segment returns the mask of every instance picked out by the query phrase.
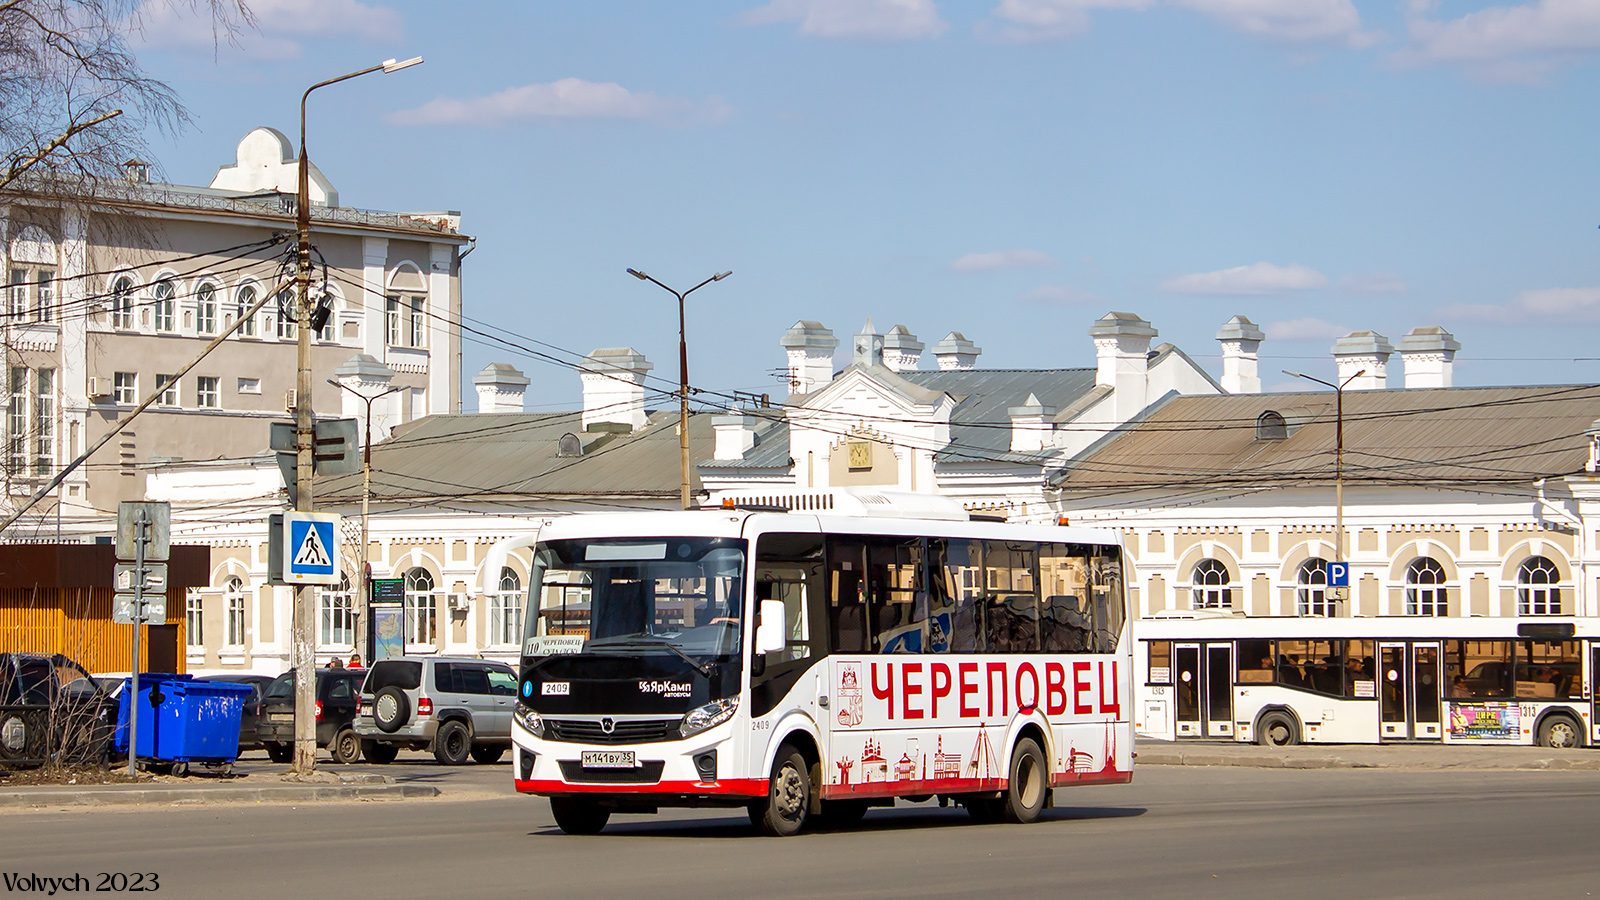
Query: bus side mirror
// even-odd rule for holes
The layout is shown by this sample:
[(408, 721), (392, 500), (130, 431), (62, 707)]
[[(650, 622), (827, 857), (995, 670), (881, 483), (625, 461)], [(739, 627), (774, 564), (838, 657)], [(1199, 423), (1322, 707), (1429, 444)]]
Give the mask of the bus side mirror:
[(786, 628), (784, 603), (780, 600), (763, 600), (760, 604), (758, 625), (755, 637), (755, 653), (762, 654), (783, 651), (786, 646)]

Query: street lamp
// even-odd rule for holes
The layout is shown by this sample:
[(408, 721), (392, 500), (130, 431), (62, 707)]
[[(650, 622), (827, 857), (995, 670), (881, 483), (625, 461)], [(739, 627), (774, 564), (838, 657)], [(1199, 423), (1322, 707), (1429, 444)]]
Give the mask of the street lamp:
[(709, 283), (722, 280), (732, 274), (731, 270), (716, 274), (687, 290), (680, 293), (639, 270), (628, 268), (626, 272), (641, 280), (646, 280), (654, 283), (676, 296), (678, 300), (680, 327), (679, 355), (680, 359), (680, 448), (681, 477), (680, 498), (682, 509), (691, 508), (691, 491), (689, 449), (689, 424), (688, 407), (689, 389), (685, 333), (685, 297)]
[[(296, 215), (297, 237), (297, 373), (295, 403), (296, 447), (296, 510), (312, 511), (313, 427), (310, 339), (312, 308), (309, 296), (311, 279), (309, 165), (306, 147), (306, 106), (310, 93), (320, 88), (377, 71), (391, 73), (423, 62), (421, 56), (403, 61), (393, 60), (314, 84), (304, 92), (300, 106), (300, 143)], [(314, 632), (315, 616), (310, 585), (296, 585), (290, 654), (296, 682), (293, 772), (308, 774), (314, 770), (316, 749)]]
[[(365, 403), (365, 420), (363, 444), (363, 484), (361, 518), (361, 530), (359, 558), (359, 581), (358, 588), (362, 613), (361, 621), (364, 630), (368, 624), (366, 617), (370, 612), (368, 557), (371, 454), (371, 430), (372, 404), (382, 397), (404, 390), (403, 386), (393, 387), (369, 397), (344, 384), (333, 379), (327, 379), (327, 383), (350, 393)], [(362, 646), (368, 665), (372, 663), (372, 647)]]
[(1335, 563), (1343, 563), (1345, 542), (1343, 519), (1343, 488), (1342, 467), (1343, 445), (1342, 422), (1342, 391), (1352, 381), (1365, 373), (1365, 369), (1359, 370), (1337, 384), (1309, 375), (1284, 369), (1284, 374), (1308, 380), (1332, 388), (1336, 394), (1336, 515), (1335, 538)]

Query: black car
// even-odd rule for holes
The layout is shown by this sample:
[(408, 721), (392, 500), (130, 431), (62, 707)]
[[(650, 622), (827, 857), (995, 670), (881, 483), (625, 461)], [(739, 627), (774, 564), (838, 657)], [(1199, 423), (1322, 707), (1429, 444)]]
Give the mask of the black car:
[[(357, 712), (357, 700), (361, 683), (366, 674), (363, 669), (316, 669), (316, 694), (317, 744), (330, 750), (335, 762), (343, 763), (356, 762), (360, 757), (360, 741), (351, 727)], [(273, 762), (287, 762), (293, 757), (295, 673), (289, 672), (277, 677), (267, 687), (258, 724), (258, 734)]]
[(198, 677), (196, 681), (221, 682), (245, 685), (252, 689), (250, 696), (246, 698), (242, 708), (239, 741), (238, 747), (240, 752), (247, 750), (262, 749), (264, 746), (257, 727), (261, 717), (264, 698), (271, 683), (275, 680), (272, 676), (242, 673), (237, 675), (214, 675)]
[(0, 765), (38, 765), (54, 759), (69, 762), (98, 762), (105, 757), (115, 725), (116, 704), (80, 665), (61, 654), (0, 652)]

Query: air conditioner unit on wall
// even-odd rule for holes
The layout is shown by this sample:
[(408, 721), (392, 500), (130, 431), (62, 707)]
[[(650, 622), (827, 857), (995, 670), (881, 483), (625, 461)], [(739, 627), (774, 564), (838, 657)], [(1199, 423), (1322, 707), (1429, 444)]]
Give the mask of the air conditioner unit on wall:
[(297, 389), (287, 389), (285, 396), (285, 410), (289, 412), (295, 412), (297, 405)]
[(92, 376), (87, 379), (87, 393), (90, 398), (101, 398), (110, 396), (111, 392), (111, 387), (108, 380)]
[(470, 598), (468, 594), (449, 594), (449, 609), (453, 612), (464, 612), (469, 610), (470, 606)]

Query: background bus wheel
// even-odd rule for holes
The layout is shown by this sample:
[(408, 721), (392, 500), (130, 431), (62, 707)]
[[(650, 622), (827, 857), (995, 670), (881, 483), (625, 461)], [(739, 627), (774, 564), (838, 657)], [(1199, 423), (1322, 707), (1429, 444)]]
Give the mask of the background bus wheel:
[(553, 815), (557, 825), (564, 833), (576, 835), (592, 835), (600, 833), (607, 823), (610, 813), (591, 800), (571, 797), (552, 797), (550, 801)]
[(823, 800), (819, 824), (826, 829), (846, 829), (857, 825), (863, 818), (868, 808), (866, 800)]
[(770, 780), (768, 796), (764, 802), (759, 801), (750, 807), (750, 817), (753, 825), (762, 833), (769, 836), (788, 836), (798, 833), (806, 822), (812, 789), (808, 763), (802, 755), (790, 745), (786, 744), (779, 748)]
[(1580, 747), (1582, 741), (1580, 728), (1575, 721), (1564, 715), (1549, 716), (1541, 725), (1539, 733), (1539, 744), (1545, 747), (1559, 749), (1571, 749)]
[(1263, 717), (1257, 730), (1258, 743), (1263, 746), (1282, 747), (1298, 744), (1298, 731), (1292, 719), (1286, 714), (1279, 712), (1272, 712)]
[(1002, 802), (1001, 813), (1003, 820), (1014, 823), (1029, 823), (1037, 820), (1044, 807), (1049, 787), (1048, 767), (1039, 745), (1031, 738), (1021, 738), (1015, 747), (1009, 769), (1009, 783)]

